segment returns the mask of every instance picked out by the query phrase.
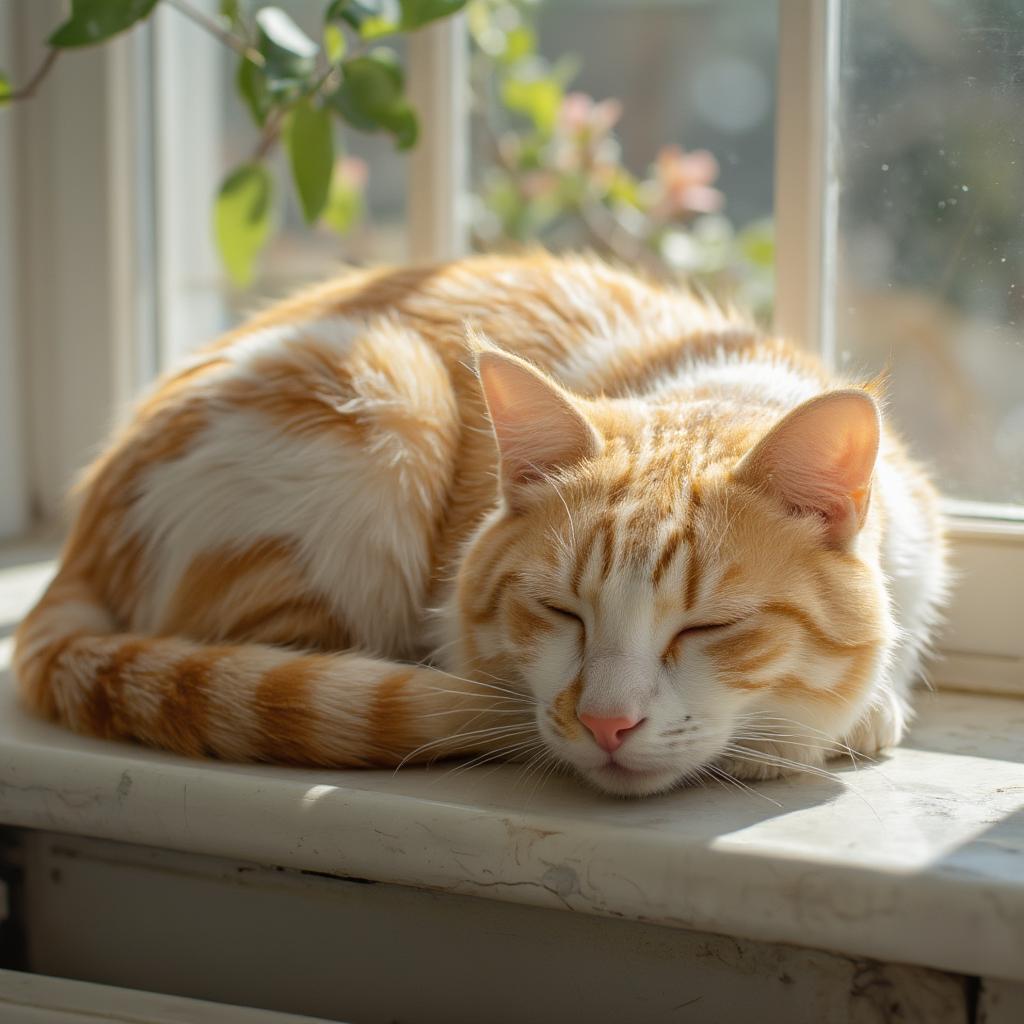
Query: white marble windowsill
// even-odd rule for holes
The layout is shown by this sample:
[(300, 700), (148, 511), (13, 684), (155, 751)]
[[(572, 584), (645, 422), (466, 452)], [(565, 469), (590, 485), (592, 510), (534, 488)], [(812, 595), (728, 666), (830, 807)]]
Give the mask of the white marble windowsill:
[(811, 947), (986, 976), (1024, 981), (1024, 700), (947, 693), (920, 696), (920, 718), (908, 742), (876, 765), (859, 769), (838, 767), (832, 779), (801, 778), (757, 785), (754, 794), (710, 786), (630, 803), (601, 797), (564, 778), (535, 790), (514, 765), (455, 773), (447, 765), (398, 773), (319, 771), (192, 761), (132, 746), (82, 738), (28, 716), (15, 703), (6, 666), (14, 623), (45, 583), (47, 566), (0, 559), (0, 824), (79, 834), (205, 854)]

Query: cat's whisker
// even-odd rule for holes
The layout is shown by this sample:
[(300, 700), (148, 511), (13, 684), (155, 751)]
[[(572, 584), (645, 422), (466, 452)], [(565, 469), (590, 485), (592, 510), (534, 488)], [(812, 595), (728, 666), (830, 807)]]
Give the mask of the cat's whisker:
[(442, 675), (455, 680), (513, 696), (531, 700), (536, 704), (536, 699), (524, 691), (515, 689), (510, 686), (502, 686), (492, 682), (488, 683), (477, 679), (467, 678), (431, 665), (432, 670)]
[(859, 771), (862, 761), (868, 765), (877, 764), (877, 760), (863, 753), (853, 751), (847, 744), (832, 740), (822, 743), (809, 743), (803, 742), (798, 739), (802, 734), (798, 733), (779, 733), (773, 732), (758, 734), (742, 732), (733, 734), (732, 739), (741, 741), (764, 742), (771, 742), (778, 741), (787, 746), (802, 748), (816, 751), (831, 759), (836, 754), (842, 757), (848, 757), (854, 769)]
[[(516, 708), (482, 708), (477, 712), (477, 716), (488, 714), (495, 715), (516, 715), (522, 717), (530, 717), (530, 712)], [(453, 707), (449, 709), (418, 715), (417, 717), (423, 719), (455, 714), (464, 713), (466, 709)], [(477, 710), (472, 708), (470, 710)]]
[(722, 751), (737, 759), (773, 767), (785, 767), (795, 772), (813, 775), (841, 785), (864, 803), (880, 823), (881, 818), (872, 804), (855, 786), (823, 768), (761, 752), (754, 752), (747, 748), (734, 747), (727, 745)]
[(720, 779), (724, 784), (728, 783), (750, 794), (766, 801), (780, 808), (784, 805), (770, 797), (766, 794), (760, 792), (729, 773), (718, 765), (710, 764), (706, 767), (713, 777)]
[[(451, 695), (461, 698), (465, 701), (469, 700), (493, 702), (484, 707), (514, 705), (527, 709), (535, 708), (538, 703), (534, 700), (530, 700), (490, 693), (473, 694), (465, 691), (453, 690), (441, 687), (429, 686), (430, 692)], [(450, 711), (456, 712), (464, 708), (463, 704), (454, 704)], [(476, 705), (469, 705), (467, 709), (471, 710), (475, 709)]]
[(534, 737), (503, 747), (498, 750), (486, 752), (475, 757), (469, 761), (457, 765), (445, 772), (443, 777), (453, 776), (473, 768), (497, 759), (507, 759), (511, 754), (531, 749), (539, 741)]
[[(859, 768), (859, 761), (862, 760), (871, 766), (877, 763), (876, 759), (867, 754), (855, 750), (844, 741), (833, 736), (824, 730), (781, 716), (770, 715), (765, 712), (755, 712), (740, 716), (740, 720), (763, 722), (778, 722), (782, 724), (791, 726), (799, 731), (795, 735), (804, 736), (808, 733), (819, 736), (825, 741), (826, 748), (834, 748), (842, 754), (849, 757), (855, 768)], [(771, 734), (758, 738), (767, 739), (772, 739), (781, 734)]]
[(524, 731), (527, 727), (519, 724), (513, 725), (498, 726), (464, 732), (456, 732), (433, 740), (423, 744), (407, 754), (395, 768), (395, 774), (412, 758), (433, 748), (459, 741), (494, 739), (500, 738), (505, 733)]

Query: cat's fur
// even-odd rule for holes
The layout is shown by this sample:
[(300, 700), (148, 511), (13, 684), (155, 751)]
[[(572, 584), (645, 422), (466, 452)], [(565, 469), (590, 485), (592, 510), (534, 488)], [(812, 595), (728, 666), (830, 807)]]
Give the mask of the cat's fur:
[[(943, 547), (933, 488), (884, 426), (872, 391), (829, 378), (814, 359), (689, 294), (657, 287), (595, 261), (538, 256), (475, 258), (443, 266), (352, 275), (278, 305), (232, 333), (160, 383), (83, 479), (77, 516), (53, 585), (17, 632), (16, 673), (27, 705), (84, 733), (133, 739), (184, 754), (322, 766), (377, 766), (458, 754), (551, 755), (605, 790), (629, 795), (659, 791), (710, 769), (755, 778), (821, 762), (848, 746), (867, 755), (901, 739), (908, 695), (945, 586)], [(642, 723), (620, 731), (613, 756), (580, 718)]]

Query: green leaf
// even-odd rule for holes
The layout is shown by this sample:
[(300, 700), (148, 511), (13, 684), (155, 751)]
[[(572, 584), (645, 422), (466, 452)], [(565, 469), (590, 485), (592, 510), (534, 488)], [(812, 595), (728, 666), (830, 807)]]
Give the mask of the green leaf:
[(750, 262), (759, 267), (769, 268), (773, 266), (775, 255), (775, 246), (773, 224), (770, 218), (753, 222), (745, 227), (739, 234), (738, 241), (741, 253)]
[(72, 0), (70, 17), (51, 34), (48, 41), (51, 46), (61, 48), (87, 46), (99, 43), (127, 29), (150, 14), (158, 0)]
[(333, 143), (330, 114), (326, 109), (314, 107), (309, 98), (299, 101), (290, 114), (286, 134), (286, 141), (293, 177), (306, 222), (311, 224), (317, 220), (327, 200), (333, 166)]
[(236, 89), (249, 110), (257, 125), (262, 127), (273, 104), (264, 72), (243, 55), (239, 61), (236, 77)]
[(510, 110), (528, 117), (540, 132), (548, 134), (553, 130), (563, 98), (563, 88), (555, 79), (546, 77), (540, 77), (529, 79), (507, 79), (502, 83), (501, 92), (503, 104)]
[(413, 147), (418, 139), (419, 127), (417, 115), (414, 110), (408, 102), (404, 102), (391, 112), (383, 123), (385, 127), (393, 136), (396, 147), (400, 150), (407, 150)]
[(415, 30), (435, 20), (449, 16), (461, 10), (468, 0), (400, 0), (401, 12), (401, 29), (406, 30)]
[(273, 97), (293, 91), (304, 83), (314, 72), (318, 47), (299, 27), (285, 11), (276, 7), (264, 7), (258, 11), (255, 18), (259, 34), (258, 49), (266, 61), (264, 71), (269, 92)]
[(9, 80), (3, 73), (0, 73), (0, 107), (7, 103), (12, 90)]
[(398, 0), (333, 0), (324, 16), (326, 21), (343, 20), (359, 33), (361, 37), (368, 40), (396, 32), (401, 27), (402, 11)]
[(516, 63), (533, 54), (536, 49), (536, 36), (532, 29), (525, 25), (520, 25), (508, 32), (505, 37), (504, 49), (500, 56), (501, 62), (506, 65)]
[(241, 166), (231, 173), (220, 187), (214, 210), (214, 223), (215, 237), (222, 261), (233, 282), (241, 288), (251, 283), (256, 258), (268, 239), (271, 228), (271, 213), (273, 185), (270, 173), (264, 165), (252, 163)]
[(218, 9), (221, 17), (225, 19), (233, 26), (239, 22), (241, 15), (239, 0), (220, 0)]
[(406, 149), (414, 145), (418, 135), (418, 122), (414, 111), (404, 96), (404, 75), (394, 52), (384, 48), (378, 48), (364, 56), (355, 58), (343, 63), (343, 81), (330, 98), (330, 103), (351, 126), (366, 132), (386, 130), (394, 136), (398, 148)]
[(362, 217), (363, 209), (363, 198), (361, 190), (345, 172), (343, 161), (339, 160), (335, 165), (327, 201), (322, 216), (322, 221), (339, 234), (346, 235)]
[(338, 64), (344, 56), (346, 49), (346, 41), (344, 33), (337, 25), (327, 24), (323, 30), (324, 51), (330, 64)]

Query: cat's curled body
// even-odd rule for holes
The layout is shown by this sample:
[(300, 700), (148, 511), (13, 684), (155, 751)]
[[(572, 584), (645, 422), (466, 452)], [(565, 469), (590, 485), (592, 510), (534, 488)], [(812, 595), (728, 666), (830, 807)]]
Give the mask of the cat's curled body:
[(934, 491), (882, 422), (871, 391), (829, 379), (814, 360), (689, 294), (657, 287), (596, 261), (537, 256), (476, 258), (436, 267), (354, 274), (280, 304), (233, 332), (158, 385), (83, 478), (76, 517), (54, 583), (17, 632), (15, 667), (22, 697), (33, 709), (85, 733), (136, 740), (184, 754), (322, 766), (376, 766), (456, 754), (552, 755), (604, 790), (631, 795), (663, 790), (714, 765), (740, 776), (761, 777), (823, 761), (845, 747), (868, 754), (900, 739), (914, 676), (945, 589), (943, 548)]

